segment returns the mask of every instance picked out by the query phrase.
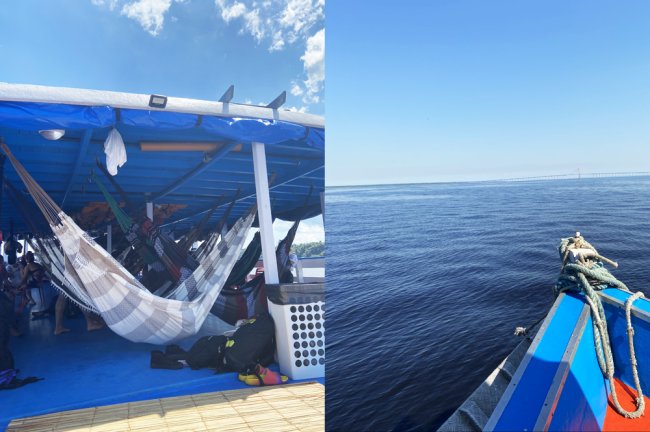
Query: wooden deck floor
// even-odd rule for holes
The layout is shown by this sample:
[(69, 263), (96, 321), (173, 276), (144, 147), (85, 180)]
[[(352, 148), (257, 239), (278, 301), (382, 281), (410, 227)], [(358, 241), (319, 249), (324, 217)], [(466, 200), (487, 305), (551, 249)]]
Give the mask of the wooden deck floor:
[(151, 400), (70, 411), (13, 420), (6, 431), (29, 431), (33, 432), (48, 431), (76, 431), (80, 432), (135, 431), (139, 432), (156, 431), (294, 431), (324, 431), (324, 386), (318, 383), (305, 383), (301, 384), (262, 387)]

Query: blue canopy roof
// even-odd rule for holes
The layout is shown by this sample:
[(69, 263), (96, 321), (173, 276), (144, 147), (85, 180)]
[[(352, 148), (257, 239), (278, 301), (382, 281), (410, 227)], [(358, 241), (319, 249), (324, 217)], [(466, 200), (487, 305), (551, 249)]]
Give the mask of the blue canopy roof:
[[(189, 107), (180, 112), (172, 111), (174, 104), (171, 100), (166, 109), (153, 109), (134, 102), (129, 108), (124, 103), (96, 105), (36, 101), (4, 100), (0, 90), (0, 135), (28, 171), (53, 199), (70, 215), (77, 214), (94, 202), (104, 202), (103, 197), (96, 185), (88, 180), (90, 171), (99, 172), (96, 161), (105, 162), (104, 142), (113, 127), (119, 131), (124, 141), (128, 160), (114, 178), (132, 202), (143, 209), (146, 201), (153, 201), (155, 205), (170, 204), (182, 206), (165, 219), (165, 226), (180, 236), (194, 225), (220, 196), (222, 203), (207, 226), (215, 224), (235, 196), (240, 195), (230, 217), (231, 223), (256, 202), (251, 142), (265, 143), (273, 213), (288, 220), (312, 216), (320, 212), (320, 194), (324, 189), (324, 127), (314, 126), (313, 115), (306, 124), (284, 120), (277, 110), (268, 109), (269, 115), (262, 118), (228, 115), (228, 112), (246, 112), (247, 106), (220, 103), (220, 111), (209, 115), (204, 108), (192, 113), (187, 100), (178, 100)], [(5, 190), (2, 196), (0, 215), (0, 229), (7, 233), (12, 225), (15, 233), (29, 231), (22, 214)], [(10, 164), (4, 166), (5, 179), (22, 191), (26, 191)], [(57, 141), (45, 140), (38, 131), (63, 128), (65, 135)], [(122, 198), (102, 174), (96, 174), (119, 202)], [(104, 229), (106, 220), (84, 229)]]

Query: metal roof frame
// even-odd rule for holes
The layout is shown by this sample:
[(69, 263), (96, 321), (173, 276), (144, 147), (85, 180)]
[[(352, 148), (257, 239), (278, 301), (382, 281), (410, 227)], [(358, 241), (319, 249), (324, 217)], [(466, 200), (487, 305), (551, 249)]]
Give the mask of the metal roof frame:
[[(324, 191), (324, 146), (314, 147), (309, 142), (311, 132), (324, 137), (324, 118), (315, 115), (272, 108), (231, 103), (235, 88), (229, 88), (219, 102), (169, 97), (164, 109), (149, 106), (150, 95), (0, 83), (0, 109), (4, 104), (21, 103), (48, 104), (66, 106), (109, 107), (115, 111), (114, 124), (100, 127), (70, 128), (59, 141), (47, 141), (35, 131), (3, 122), (0, 110), (0, 135), (37, 181), (67, 213), (76, 214), (90, 202), (103, 202), (103, 197), (95, 185), (87, 181), (91, 170), (97, 171), (95, 159), (104, 160), (103, 144), (112, 127), (117, 126), (124, 139), (128, 160), (115, 179), (137, 206), (153, 200), (155, 204), (186, 204), (185, 208), (179, 210), (164, 221), (164, 226), (180, 235), (188, 230), (210, 207), (215, 198), (233, 196), (236, 190), (242, 189), (232, 213), (232, 222), (256, 201), (253, 161), (253, 142), (229, 139), (219, 135), (219, 129), (205, 129), (198, 126), (211, 117), (260, 119), (272, 123), (276, 121), (298, 125), (305, 128), (305, 135), (265, 145), (268, 174), (272, 179), (269, 186), (272, 211), (299, 218), (299, 211), (310, 188), (317, 192), (308, 204), (312, 211), (320, 203), (319, 192)], [(216, 142), (214, 151), (142, 151), (141, 142), (164, 142), (175, 143)], [(27, 231), (26, 225), (20, 222), (20, 216), (9, 200), (8, 193), (1, 197), (0, 229), (7, 230), (13, 221), (16, 232)], [(158, 129), (151, 123), (161, 111), (174, 115), (197, 115), (192, 121), (197, 127), (171, 127), (167, 123)], [(129, 124), (120, 123), (120, 109), (143, 111), (146, 124), (140, 125), (138, 116), (132, 117)], [(5, 167), (4, 176), (23, 191), (21, 182), (11, 167)], [(117, 190), (98, 174), (99, 178), (118, 201), (122, 200)], [(219, 219), (225, 204), (212, 215), (209, 224)]]

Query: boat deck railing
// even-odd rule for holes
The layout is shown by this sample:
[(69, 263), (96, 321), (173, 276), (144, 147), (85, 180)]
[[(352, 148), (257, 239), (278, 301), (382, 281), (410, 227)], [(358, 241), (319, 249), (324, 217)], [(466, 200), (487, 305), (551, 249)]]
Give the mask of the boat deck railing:
[[(311, 257), (309, 258), (299, 258), (295, 268), (292, 271), (296, 282), (300, 283), (325, 282), (325, 257)], [(263, 261), (259, 260), (256, 264), (255, 268), (263, 268)]]

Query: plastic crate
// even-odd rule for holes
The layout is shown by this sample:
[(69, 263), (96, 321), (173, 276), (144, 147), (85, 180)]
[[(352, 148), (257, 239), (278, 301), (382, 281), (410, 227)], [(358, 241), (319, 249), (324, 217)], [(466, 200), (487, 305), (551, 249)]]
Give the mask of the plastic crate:
[(325, 316), (324, 283), (310, 283), (308, 284), (292, 284), (272, 285), (267, 287), (267, 295), (269, 299), (269, 311), (274, 320), (275, 326), (277, 355), (281, 372), (293, 379), (301, 379), (325, 377)]

